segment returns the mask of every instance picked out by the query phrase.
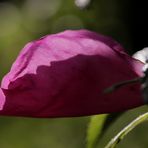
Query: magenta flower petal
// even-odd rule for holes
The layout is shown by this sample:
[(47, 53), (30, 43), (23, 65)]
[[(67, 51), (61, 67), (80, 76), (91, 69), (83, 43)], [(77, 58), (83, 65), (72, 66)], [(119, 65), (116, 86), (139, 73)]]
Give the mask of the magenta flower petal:
[(1, 87), (5, 96), (5, 102), (1, 99), (4, 103), (3, 108), (0, 112), (1, 115), (9, 115), (35, 117), (65, 117), (90, 115), (102, 113), (108, 113), (121, 111), (143, 105), (144, 103), (140, 88), (140, 83), (127, 85), (109, 94), (103, 94), (104, 90), (114, 84), (119, 82), (136, 78), (142, 76), (141, 70), (143, 65), (141, 62), (134, 59), (125, 53), (122, 47), (115, 41), (110, 38), (104, 36), (87, 30), (80, 30), (78, 31), (66, 31), (58, 34), (48, 35), (40, 39), (27, 44), (23, 49), (14, 63), (9, 73), (4, 78), (2, 81)]
[(0, 110), (2, 110), (5, 102), (5, 96), (2, 90), (0, 88)]

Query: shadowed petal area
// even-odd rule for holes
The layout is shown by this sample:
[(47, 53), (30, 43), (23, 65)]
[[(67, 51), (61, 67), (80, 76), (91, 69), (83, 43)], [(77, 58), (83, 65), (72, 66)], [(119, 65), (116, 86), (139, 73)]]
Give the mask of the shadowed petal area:
[(144, 104), (139, 83), (127, 85), (109, 94), (104, 94), (103, 91), (107, 88), (116, 83), (136, 78), (142, 76), (141, 70), (143, 65), (140, 61), (135, 60), (125, 53), (121, 45), (109, 38), (86, 30), (81, 30), (79, 31), (66, 31), (62, 33), (52, 35), (48, 35), (36, 41), (30, 43), (25, 46), (14, 63), (9, 73), (3, 79), (1, 87), (3, 88), (6, 99), (3, 109), (0, 112), (1, 115), (34, 117), (64, 117), (81, 116), (122, 111), (128, 109), (140, 106)]

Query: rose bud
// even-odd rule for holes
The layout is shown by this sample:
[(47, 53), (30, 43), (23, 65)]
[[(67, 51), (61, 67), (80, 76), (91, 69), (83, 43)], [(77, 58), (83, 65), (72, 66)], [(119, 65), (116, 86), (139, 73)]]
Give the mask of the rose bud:
[(122, 46), (111, 38), (87, 30), (69, 31), (71, 30), (55, 34), (45, 36), (38, 40), (28, 43), (22, 50), (13, 65), (9, 73), (2, 79), (0, 94), (0, 115), (34, 117), (64, 117), (81, 116), (98, 114), (116, 112), (122, 111), (140, 106), (144, 104), (144, 100), (142, 96), (140, 82), (126, 85), (109, 93), (104, 93), (107, 88), (117, 83), (139, 78), (143, 75), (142, 71), (143, 63), (133, 58), (126, 54)]

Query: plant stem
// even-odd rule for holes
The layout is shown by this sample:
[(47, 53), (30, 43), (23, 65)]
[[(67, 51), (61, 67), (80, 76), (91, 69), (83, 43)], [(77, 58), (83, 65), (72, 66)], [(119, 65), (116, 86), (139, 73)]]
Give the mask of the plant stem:
[(112, 139), (111, 140), (105, 147), (106, 148), (115, 148), (120, 141), (132, 130), (138, 125), (142, 123), (147, 120), (148, 120), (148, 112), (146, 113), (145, 113), (141, 115), (138, 117), (128, 125), (122, 130)]
[(110, 93), (120, 88), (121, 87), (125, 86), (126, 85), (134, 83), (141, 82), (143, 78), (141, 77), (139, 77), (137, 78), (125, 81), (123, 81), (113, 85), (110, 87), (104, 90), (104, 93)]

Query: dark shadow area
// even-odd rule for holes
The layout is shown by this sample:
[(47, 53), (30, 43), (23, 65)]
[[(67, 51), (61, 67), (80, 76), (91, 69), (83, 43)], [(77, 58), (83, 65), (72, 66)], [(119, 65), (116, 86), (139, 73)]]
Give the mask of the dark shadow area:
[(98, 32), (111, 36), (118, 41), (127, 49), (129, 49), (129, 53), (131, 54), (143, 48), (148, 46), (147, 33), (148, 35), (148, 26), (147, 15), (148, 17), (147, 8), (147, 2), (144, 0), (144, 1), (124, 0), (113, 0), (109, 1), (105, 0), (94, 0), (92, 5), (91, 8), (94, 12), (95, 14), (95, 18), (96, 22), (95, 23), (90, 25), (89, 28)]
[(129, 11), (125, 11), (127, 20), (127, 24), (129, 25), (129, 30), (130, 30), (133, 43), (133, 48), (136, 50), (134, 51), (141, 50), (143, 48), (148, 46), (148, 36), (147, 38), (148, 30), (148, 23), (147, 19), (148, 17), (147, 6), (147, 2), (146, 0), (142, 1), (138, 1), (130, 0), (131, 1), (127, 1), (129, 2), (129, 6), (127, 6), (127, 7)]

